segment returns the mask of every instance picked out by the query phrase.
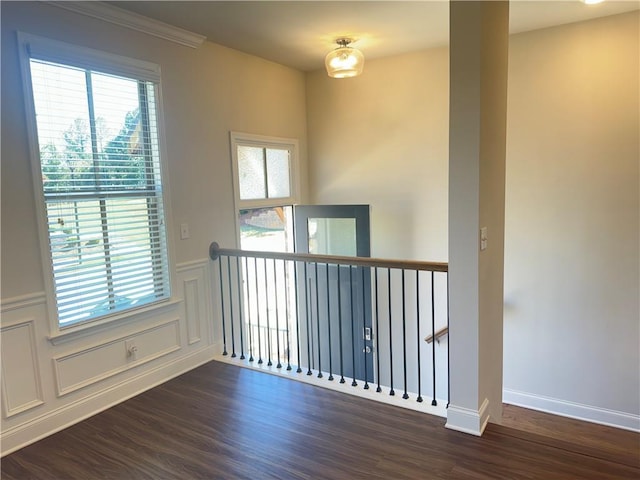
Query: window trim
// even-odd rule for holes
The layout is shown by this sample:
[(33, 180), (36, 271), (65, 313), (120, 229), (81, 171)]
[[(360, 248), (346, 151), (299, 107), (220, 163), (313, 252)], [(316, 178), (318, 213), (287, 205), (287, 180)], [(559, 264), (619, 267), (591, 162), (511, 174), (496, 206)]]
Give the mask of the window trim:
[[(166, 151), (160, 67), (152, 63), (96, 50), (22, 32), (17, 32), (17, 40), (25, 110), (25, 117), (32, 179), (33, 183), (37, 217), (40, 254), (47, 305), (47, 314), (49, 325), (49, 340), (54, 343), (86, 334), (145, 317), (151, 312), (176, 302), (176, 280), (173, 250), (173, 237), (169, 228), (173, 224), (170, 203), (168, 169)], [(164, 209), (164, 219), (166, 232), (167, 280), (171, 295), (141, 306), (119, 311), (92, 319), (61, 327), (58, 318), (54, 278), (49, 241), (46, 205), (41, 170), (35, 107), (30, 66), (30, 61), (33, 56), (41, 59), (76, 67), (153, 82), (156, 86), (156, 102), (159, 160), (162, 183), (160, 188)]]
[[(232, 166), (234, 181), (233, 185), (235, 202), (237, 209), (246, 209), (272, 206), (289, 205), (297, 202), (298, 197), (299, 185), (297, 172), (298, 146), (298, 140), (294, 139), (274, 137), (234, 132), (230, 132), (231, 146)], [(245, 200), (240, 199), (239, 184), (239, 176), (237, 147), (242, 146), (264, 148), (285, 149), (290, 151), (289, 179), (290, 187), (290, 195), (285, 197)]]
[[(233, 179), (234, 203), (234, 219), (236, 234), (236, 247), (239, 248), (240, 244), (239, 211), (245, 209), (251, 209), (265, 207), (273, 207), (294, 205), (299, 203), (299, 170), (298, 166), (299, 156), (299, 143), (297, 139), (260, 135), (231, 131), (230, 138), (231, 155)], [(254, 200), (241, 200), (240, 195), (237, 146), (244, 146), (266, 148), (288, 149), (290, 153), (289, 177), (290, 183), (290, 193), (289, 197), (270, 198)]]

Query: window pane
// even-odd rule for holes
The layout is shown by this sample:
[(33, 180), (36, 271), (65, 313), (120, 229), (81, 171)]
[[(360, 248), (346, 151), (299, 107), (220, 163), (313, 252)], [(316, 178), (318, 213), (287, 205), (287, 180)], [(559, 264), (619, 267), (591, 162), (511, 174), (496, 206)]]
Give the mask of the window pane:
[(104, 201), (88, 200), (69, 202), (52, 201), (47, 203), (55, 284), (61, 326), (71, 323), (144, 303), (162, 296), (168, 289), (166, 270), (166, 255), (161, 247), (164, 243), (164, 231), (156, 227), (149, 221), (161, 217), (162, 210), (160, 202), (156, 204), (145, 198), (124, 198)]
[(137, 81), (100, 74), (92, 73), (91, 77), (94, 107), (97, 148), (100, 165), (100, 187), (105, 188), (142, 188), (145, 183), (145, 165), (141, 111), (139, 103), (139, 89)]
[(92, 161), (89, 114), (86, 91), (85, 71), (37, 61), (31, 61), (31, 71), (40, 153), (42, 175), (45, 192), (76, 190), (94, 186), (95, 179), (91, 171)]
[(268, 148), (266, 151), (268, 190), (268, 198), (286, 198), (290, 196), (289, 154), (289, 150), (279, 149), (272, 149)]
[(145, 304), (170, 295), (166, 238), (163, 209), (154, 84), (133, 79), (112, 76), (32, 59), (31, 67), (38, 136), (54, 285), (59, 325), (65, 326)]
[(239, 214), (239, 219), (241, 242), (241, 248), (245, 250), (287, 252), (292, 251), (293, 244), (292, 231), (292, 207), (288, 206), (282, 207), (273, 207), (241, 210)]
[(261, 199), (266, 198), (266, 193), (265, 171), (264, 156), (262, 148), (244, 146), (239, 146), (237, 151), (238, 157), (239, 189), (240, 199), (245, 200)]

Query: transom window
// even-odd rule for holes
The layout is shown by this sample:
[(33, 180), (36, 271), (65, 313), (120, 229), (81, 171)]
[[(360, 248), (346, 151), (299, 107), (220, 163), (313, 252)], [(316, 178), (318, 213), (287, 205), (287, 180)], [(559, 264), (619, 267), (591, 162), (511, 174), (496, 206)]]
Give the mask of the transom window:
[(292, 222), (292, 205), (297, 203), (297, 180), (296, 171), (298, 142), (295, 140), (231, 132), (231, 146), (233, 160), (234, 185), (236, 193), (236, 203), (239, 244), (241, 248), (252, 250), (290, 251), (293, 247)]
[[(135, 75), (135, 61), (128, 61), (125, 75), (117, 74), (119, 61), (110, 55), (107, 69), (101, 70), (96, 52), (70, 47), (71, 52), (79, 52), (79, 61), (67, 61), (74, 56), (63, 55), (64, 61), (59, 61), (46, 49), (39, 51), (39, 41), (30, 40), (28, 51), (28, 68), (35, 120), (39, 177), (36, 182), (41, 191), (57, 319), (59, 327), (66, 327), (169, 298), (170, 289), (158, 128), (158, 80), (145, 75)], [(92, 57), (90, 69), (82, 59), (88, 56)]]

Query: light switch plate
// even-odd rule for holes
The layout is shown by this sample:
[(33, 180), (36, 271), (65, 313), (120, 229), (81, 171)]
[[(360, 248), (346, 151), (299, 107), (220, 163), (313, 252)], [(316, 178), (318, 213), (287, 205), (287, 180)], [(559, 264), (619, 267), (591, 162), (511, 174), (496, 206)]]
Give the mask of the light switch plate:
[(185, 223), (184, 223), (180, 225), (180, 237), (182, 240), (190, 238), (189, 225)]

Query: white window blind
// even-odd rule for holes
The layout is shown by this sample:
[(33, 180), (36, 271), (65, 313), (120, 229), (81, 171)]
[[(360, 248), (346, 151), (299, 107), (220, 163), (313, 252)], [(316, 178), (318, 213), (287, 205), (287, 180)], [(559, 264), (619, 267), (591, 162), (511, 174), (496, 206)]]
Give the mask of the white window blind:
[(63, 327), (168, 298), (170, 291), (158, 135), (157, 106), (157, 84), (142, 76), (121, 76), (53, 61), (45, 54), (38, 58), (37, 49), (32, 49), (29, 63), (35, 113), (42, 182), (48, 229), (48, 237), (59, 326)]

